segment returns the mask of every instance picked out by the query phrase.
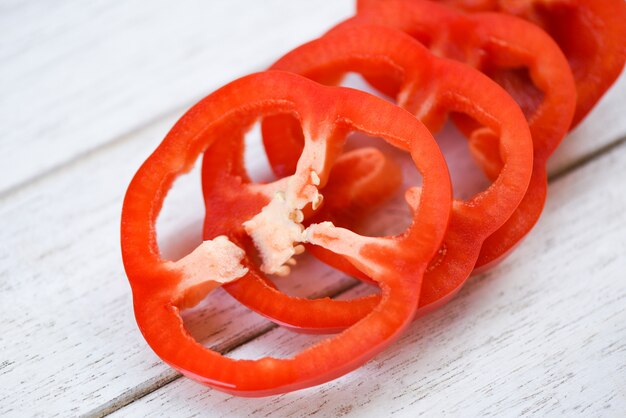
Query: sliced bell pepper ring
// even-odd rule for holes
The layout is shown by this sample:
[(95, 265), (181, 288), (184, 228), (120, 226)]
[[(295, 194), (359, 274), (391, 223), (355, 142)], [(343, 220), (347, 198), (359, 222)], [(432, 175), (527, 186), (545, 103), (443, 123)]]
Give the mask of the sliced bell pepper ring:
[[(529, 23), (515, 17), (492, 13), (466, 14), (433, 2), (416, 0), (387, 0), (375, 3), (351, 19), (339, 25), (335, 30), (362, 24), (378, 24), (396, 28), (427, 44), (436, 54), (463, 61), (483, 71), (508, 91), (524, 111), (532, 134), (534, 151), (533, 175), (524, 199), (508, 221), (485, 241), (476, 265), (477, 272), (487, 269), (503, 259), (530, 231), (540, 217), (546, 197), (547, 185), (546, 163), (569, 129), (575, 108), (576, 98), (575, 84), (566, 60), (556, 44), (540, 29)], [(471, 144), (471, 151), (489, 178), (495, 179), (502, 165), (496, 136), (485, 133), (475, 136)], [(476, 123), (461, 115), (453, 115), (454, 122), (469, 136), (478, 127)], [(379, 74), (371, 79), (376, 87), (385, 82), (385, 78)], [(389, 90), (390, 84), (382, 85)]]
[[(391, 104), (367, 94), (343, 88), (324, 87), (297, 75), (273, 71), (250, 75), (235, 81), (211, 94), (190, 109), (175, 125), (157, 149), (142, 165), (129, 185), (122, 210), (121, 239), (123, 262), (132, 288), (136, 320), (146, 340), (158, 356), (185, 375), (222, 391), (243, 396), (265, 396), (303, 388), (328, 381), (361, 365), (394, 340), (413, 318), (427, 262), (437, 250), (446, 229), (451, 202), (451, 187), (445, 162), (431, 135), (413, 116)], [(331, 234), (337, 239), (326, 247), (349, 258), (350, 262), (376, 281), (383, 293), (379, 304), (359, 322), (338, 335), (320, 342), (288, 359), (266, 357), (258, 360), (238, 360), (225, 357), (195, 341), (184, 328), (178, 309), (197, 303), (208, 291), (228, 281), (260, 275), (246, 251), (249, 245), (233, 236), (221, 236), (203, 243), (189, 255), (175, 262), (162, 259), (157, 245), (155, 223), (168, 190), (177, 176), (191, 169), (198, 155), (219, 141), (238, 142), (232, 136), (252, 125), (255, 118), (285, 112), (298, 117), (305, 133), (305, 146), (295, 175), (268, 185), (247, 185), (234, 189), (236, 178), (229, 184), (214, 183), (212, 187), (233, 193), (222, 193), (224, 206), (215, 205), (210, 213), (227, 223), (234, 218), (248, 219), (244, 226), (263, 258), (262, 270), (281, 272), (283, 259), (295, 254), (298, 240), (321, 242)], [(412, 224), (403, 236), (383, 238), (366, 238), (328, 224), (315, 224), (305, 231), (299, 223), (304, 207), (320, 203), (318, 188), (325, 185), (331, 167), (349, 130), (357, 130), (384, 138), (396, 146), (410, 151), (424, 180), (419, 206)], [(298, 238), (289, 237), (293, 227), (298, 230)], [(237, 192), (241, 199), (241, 207), (237, 206)], [(287, 209), (282, 215), (277, 209)]]
[[(623, 70), (626, 59), (626, 2), (621, 0), (441, 0), (436, 1), (470, 12), (486, 12), (491, 11), (511, 14), (529, 21), (539, 26), (552, 36), (566, 56), (575, 78), (577, 93), (577, 102), (575, 115), (573, 119), (572, 128), (576, 126), (589, 112), (615, 81)], [(357, 11), (364, 11), (371, 7), (383, 6), (388, 0), (357, 0)], [(514, 34), (523, 37), (525, 33)]]
[[(503, 165), (498, 177), (489, 188), (468, 201), (455, 201), (451, 221), (439, 253), (431, 263), (425, 276), (419, 306), (425, 312), (446, 301), (457, 292), (473, 270), (484, 239), (498, 229), (511, 215), (525, 194), (532, 170), (532, 145), (527, 123), (519, 108), (506, 92), (484, 75), (461, 63), (436, 57), (408, 35), (390, 28), (362, 26), (337, 31), (297, 48), (278, 61), (272, 68), (285, 70), (308, 76), (314, 74), (335, 75), (353, 71), (367, 73), (389, 67), (402, 74), (402, 86), (398, 102), (412, 113), (432, 121), (441, 120), (450, 111), (466, 113), (487, 127), (475, 133), (470, 142), (492, 131), (500, 135), (499, 149)], [(302, 151), (302, 135), (296, 135), (298, 122), (286, 114), (264, 118), (262, 126), (263, 136), (270, 161), (281, 169), (289, 169), (290, 162), (296, 160)], [(316, 319), (316, 327), (327, 331), (358, 321), (366, 307), (374, 306), (377, 295), (355, 301), (353, 311), (326, 309), (327, 317)], [(292, 319), (288, 326), (310, 330), (312, 324), (298, 321), (304, 306), (319, 304), (318, 300), (297, 300), (293, 297), (294, 304), (284, 304), (292, 313), (284, 315), (278, 322), (285, 324), (285, 317)], [(265, 309), (274, 302), (269, 298), (261, 305), (246, 304), (261, 314), (272, 317)], [(343, 268), (333, 261), (337, 254), (323, 259), (338, 268)], [(339, 305), (340, 302), (325, 300), (324, 306)], [(280, 150), (279, 159), (274, 154), (274, 150)], [(342, 301), (344, 306), (351, 301)]]

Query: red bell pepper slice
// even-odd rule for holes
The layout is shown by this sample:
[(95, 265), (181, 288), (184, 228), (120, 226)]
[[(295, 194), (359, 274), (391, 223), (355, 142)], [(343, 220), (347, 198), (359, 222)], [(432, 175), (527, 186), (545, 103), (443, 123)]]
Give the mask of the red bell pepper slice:
[[(246, 76), (223, 87), (193, 106), (175, 125), (160, 145), (140, 168), (129, 185), (122, 210), (121, 239), (123, 262), (132, 288), (136, 320), (147, 342), (159, 357), (185, 375), (222, 391), (243, 396), (264, 396), (298, 389), (325, 382), (358, 367), (395, 339), (413, 318), (425, 267), (439, 246), (447, 225), (451, 201), (451, 187), (444, 159), (428, 131), (409, 113), (371, 95), (344, 88), (324, 87), (297, 75), (275, 71)], [(424, 179), (418, 210), (414, 213), (413, 223), (403, 236), (383, 238), (360, 237), (348, 230), (325, 224), (310, 225), (302, 239), (316, 242), (346, 257), (380, 286), (382, 294), (379, 304), (359, 322), (336, 336), (323, 341), (289, 359), (265, 358), (257, 360), (237, 360), (226, 357), (199, 344), (185, 330), (178, 309), (197, 303), (212, 288), (243, 275), (242, 281), (260, 274), (248, 254), (251, 245), (233, 234), (206, 241), (189, 255), (175, 262), (162, 259), (157, 245), (155, 223), (168, 190), (177, 176), (190, 169), (199, 155), (214, 144), (229, 143), (237, 147), (239, 137), (258, 118), (277, 113), (291, 114), (301, 121), (307, 139), (296, 173), (286, 179), (267, 185), (243, 185), (244, 179), (231, 178), (229, 184), (214, 183), (215, 190), (222, 196), (223, 206), (214, 205), (211, 215), (234, 227), (233, 220), (248, 219), (244, 227), (258, 246), (263, 259), (263, 268), (275, 267), (278, 272), (283, 265), (272, 266), (273, 255), (296, 251), (297, 240), (280, 242), (299, 220), (305, 207), (319, 203), (318, 187), (325, 185), (333, 161), (340, 151), (347, 131), (356, 130), (384, 138), (395, 146), (410, 152)], [(280, 246), (273, 253), (263, 246), (264, 216), (266, 221), (284, 222), (279, 235), (270, 243)], [(289, 211), (284, 218), (271, 218), (266, 215), (282, 203)]]
[[(576, 126), (590, 111), (615, 81), (623, 70), (626, 59), (626, 2), (622, 0), (443, 0), (436, 0), (447, 5), (470, 12), (484, 12), (491, 11), (510, 14), (527, 20), (539, 26), (552, 36), (566, 56), (575, 78), (577, 93), (577, 102), (575, 115), (573, 119), (572, 128)], [(383, 6), (388, 0), (357, 0), (357, 9), (362, 12), (370, 7)], [(525, 36), (525, 33), (517, 33), (516, 36)]]
[[(402, 74), (402, 87), (398, 102), (412, 113), (431, 121), (440, 120), (450, 111), (466, 113), (487, 127), (477, 132), (470, 138), (470, 142), (480, 139), (492, 131), (500, 134), (499, 151), (504, 164), (497, 178), (489, 188), (468, 201), (455, 201), (450, 224), (438, 255), (430, 264), (425, 277), (419, 304), (422, 313), (447, 300), (461, 287), (472, 271), (484, 240), (504, 223), (518, 206), (526, 191), (532, 171), (532, 145), (527, 123), (519, 108), (506, 92), (484, 75), (458, 62), (437, 58), (407, 34), (388, 28), (363, 26), (339, 30), (297, 48), (278, 61), (272, 68), (286, 70), (310, 77), (322, 75), (325, 80), (352, 70), (368, 74), (386, 69)], [(302, 149), (302, 135), (298, 136), (297, 122), (286, 114), (264, 119), (262, 127), (264, 140), (271, 164), (282, 170), (293, 169), (290, 162), (297, 159)], [(323, 321), (316, 319), (316, 329), (328, 332), (359, 320), (364, 312), (375, 303), (376, 295), (353, 302), (354, 310), (332, 310), (329, 306), (351, 303), (326, 300), (323, 305), (327, 314)], [(321, 304), (319, 300), (298, 302), (285, 307), (290, 313), (283, 315), (277, 322), (312, 332), (311, 324), (300, 320), (303, 306)], [(266, 305), (273, 305), (273, 299), (268, 294), (263, 305), (247, 305), (261, 314), (272, 317), (266, 310)], [(338, 257), (329, 256), (323, 259), (338, 268), (344, 267), (332, 261)], [(280, 300), (289, 300), (286, 295)]]
[[(533, 140), (534, 154), (533, 176), (524, 199), (508, 221), (485, 241), (476, 265), (477, 272), (488, 268), (500, 261), (521, 241), (537, 222), (543, 209), (547, 190), (546, 162), (569, 129), (575, 108), (576, 98), (575, 84), (566, 60), (556, 44), (542, 30), (531, 24), (515, 17), (492, 13), (466, 14), (429, 1), (411, 0), (387, 0), (375, 3), (350, 20), (340, 24), (338, 28), (364, 24), (378, 24), (396, 28), (427, 44), (429, 48), (439, 55), (461, 60), (483, 71), (507, 90), (523, 109), (528, 121)], [(488, 176), (494, 179), (502, 166), (497, 146), (497, 138), (492, 135), (482, 135), (472, 141), (472, 152)], [(476, 128), (476, 124), (458, 116), (453, 119), (468, 135)], [(385, 77), (370, 77), (374, 85), (389, 89), (389, 76)]]

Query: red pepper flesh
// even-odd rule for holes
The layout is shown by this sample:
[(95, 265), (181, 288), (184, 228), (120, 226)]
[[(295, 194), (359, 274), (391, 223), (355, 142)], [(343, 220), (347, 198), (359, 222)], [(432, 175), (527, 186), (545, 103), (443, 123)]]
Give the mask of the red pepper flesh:
[[(265, 396), (300, 389), (325, 382), (348, 372), (361, 365), (398, 337), (414, 316), (426, 264), (439, 247), (447, 226), (451, 199), (451, 187), (444, 159), (428, 131), (409, 113), (371, 95), (344, 88), (324, 87), (297, 75), (273, 71), (250, 75), (224, 86), (195, 105), (178, 121), (160, 145), (140, 168), (129, 185), (124, 201), (121, 224), (121, 243), (124, 266), (132, 288), (136, 320), (145, 339), (158, 356), (185, 375), (222, 391), (243, 396)], [(381, 289), (380, 303), (360, 321), (341, 333), (301, 352), (289, 359), (265, 358), (254, 360), (239, 360), (228, 358), (198, 343), (186, 331), (179, 313), (180, 308), (193, 305), (212, 288), (219, 285), (211, 276), (224, 267), (219, 258), (209, 271), (203, 263), (215, 255), (204, 252), (200, 246), (191, 263), (185, 258), (176, 262), (162, 260), (156, 238), (155, 223), (167, 192), (178, 175), (191, 169), (198, 156), (219, 141), (237, 143), (236, 133), (242, 134), (257, 118), (277, 114), (292, 114), (301, 121), (306, 138), (304, 151), (296, 174), (283, 181), (261, 186), (240, 187), (241, 206), (236, 213), (222, 212), (218, 204), (211, 213), (226, 222), (269, 200), (268, 193), (275, 192), (272, 202), (281, 196), (301, 203), (317, 196), (317, 186), (323, 187), (348, 131), (358, 130), (374, 136), (381, 136), (394, 145), (410, 152), (424, 180), (418, 209), (414, 214), (413, 224), (403, 236), (384, 238), (361, 237), (345, 229), (319, 223), (308, 228), (307, 239), (339, 253), (377, 282)], [(244, 278), (258, 275), (258, 270), (247, 253), (242, 252), (241, 264), (249, 270)], [(224, 208), (237, 201), (236, 191), (225, 185)], [(233, 234), (229, 245), (247, 247)]]

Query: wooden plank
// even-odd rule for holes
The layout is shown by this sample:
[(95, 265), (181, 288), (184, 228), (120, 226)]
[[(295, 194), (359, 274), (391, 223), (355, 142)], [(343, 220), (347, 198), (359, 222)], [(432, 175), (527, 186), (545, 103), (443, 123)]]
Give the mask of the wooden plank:
[[(449, 305), (414, 323), (400, 341), (361, 369), (323, 386), (267, 399), (247, 399), (231, 397), (182, 378), (117, 411), (113, 416), (190, 416), (210, 412), (212, 416), (369, 416), (516, 416), (530, 414), (545, 416), (623, 416), (626, 412), (626, 344), (626, 290), (624, 283), (626, 240), (626, 200), (623, 195), (623, 178), (626, 174), (626, 145), (622, 145), (607, 155), (559, 179), (550, 186), (550, 198), (543, 218), (537, 228), (510, 258), (491, 272), (476, 278)], [(279, 328), (234, 351), (232, 355), (238, 358), (291, 355), (313, 342), (308, 338)]]
[(0, 7), (0, 26), (3, 30), (0, 46), (0, 124), (3, 128), (3, 139), (0, 143), (0, 192), (29, 180), (152, 121), (164, 114), (187, 106), (226, 82), (250, 72), (261, 70), (290, 49), (321, 34), (335, 23), (349, 16), (353, 9), (352, 1), (297, 0), (288, 2), (277, 0), (258, 2), (249, 0), (209, 1), (195, 0), (173, 4), (165, 0), (152, 1), (149, 5), (142, 1), (107, 2), (38, 1), (4, 3)]

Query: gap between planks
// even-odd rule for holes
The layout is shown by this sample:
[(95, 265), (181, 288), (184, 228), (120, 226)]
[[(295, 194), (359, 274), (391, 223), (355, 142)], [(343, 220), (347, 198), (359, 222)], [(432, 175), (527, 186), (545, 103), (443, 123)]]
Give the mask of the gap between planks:
[[(175, 381), (183, 376), (175, 370), (171, 369), (139, 385), (117, 397), (86, 413), (82, 417), (103, 417), (113, 413), (163, 387)], [(550, 175), (548, 179), (549, 183), (554, 183), (574, 172), (586, 166), (594, 160), (610, 153), (614, 150), (626, 144), (626, 137), (623, 137), (585, 156), (574, 161), (555, 173)], [(268, 324), (253, 332), (232, 343), (211, 348), (225, 355), (279, 327), (275, 324)], [(361, 284), (357, 282), (341, 286), (334, 291), (326, 295), (315, 295), (311, 297), (313, 298), (324, 296), (335, 297), (340, 296)]]
[(584, 156), (572, 161), (572, 162), (548, 176), (548, 182), (550, 183), (554, 182), (567, 175), (587, 165), (597, 158), (609, 153), (622, 145), (626, 142), (626, 136), (625, 136), (603, 146)]
[(84, 159), (96, 154), (121, 145), (136, 138), (138, 133), (158, 123), (169, 119), (173, 119), (178, 115), (182, 115), (187, 111), (196, 103), (206, 96), (206, 94), (192, 99), (182, 105), (171, 108), (119, 135), (112, 138), (108, 141), (82, 152), (71, 158), (51, 167), (16, 184), (0, 192), (0, 201), (25, 188), (35, 186), (41, 181), (46, 179), (51, 175), (56, 175), (78, 164)]
[(180, 107), (175, 110), (169, 110), (139, 125), (120, 135), (114, 137), (106, 142), (84, 151), (71, 158), (49, 168), (20, 182), (19, 182), (0, 192), (0, 200), (3, 200), (27, 187), (35, 186), (41, 181), (46, 179), (51, 175), (56, 175), (78, 164), (84, 159), (122, 144), (128, 140), (132, 140), (135, 135), (145, 129), (179, 113), (184, 109), (188, 109), (191, 105), (185, 107)]
[[(170, 369), (165, 372), (131, 389), (115, 398), (84, 414), (83, 417), (103, 417), (110, 414), (122, 408), (175, 381), (184, 376), (173, 369)], [(270, 323), (244, 336), (234, 342), (230, 341), (223, 345), (218, 345), (210, 348), (224, 355), (264, 335), (277, 328), (278, 324)], [(353, 289), (361, 284), (359, 281), (338, 286), (338, 288), (326, 294), (311, 295), (311, 298), (331, 297), (332, 298), (339, 296)]]

